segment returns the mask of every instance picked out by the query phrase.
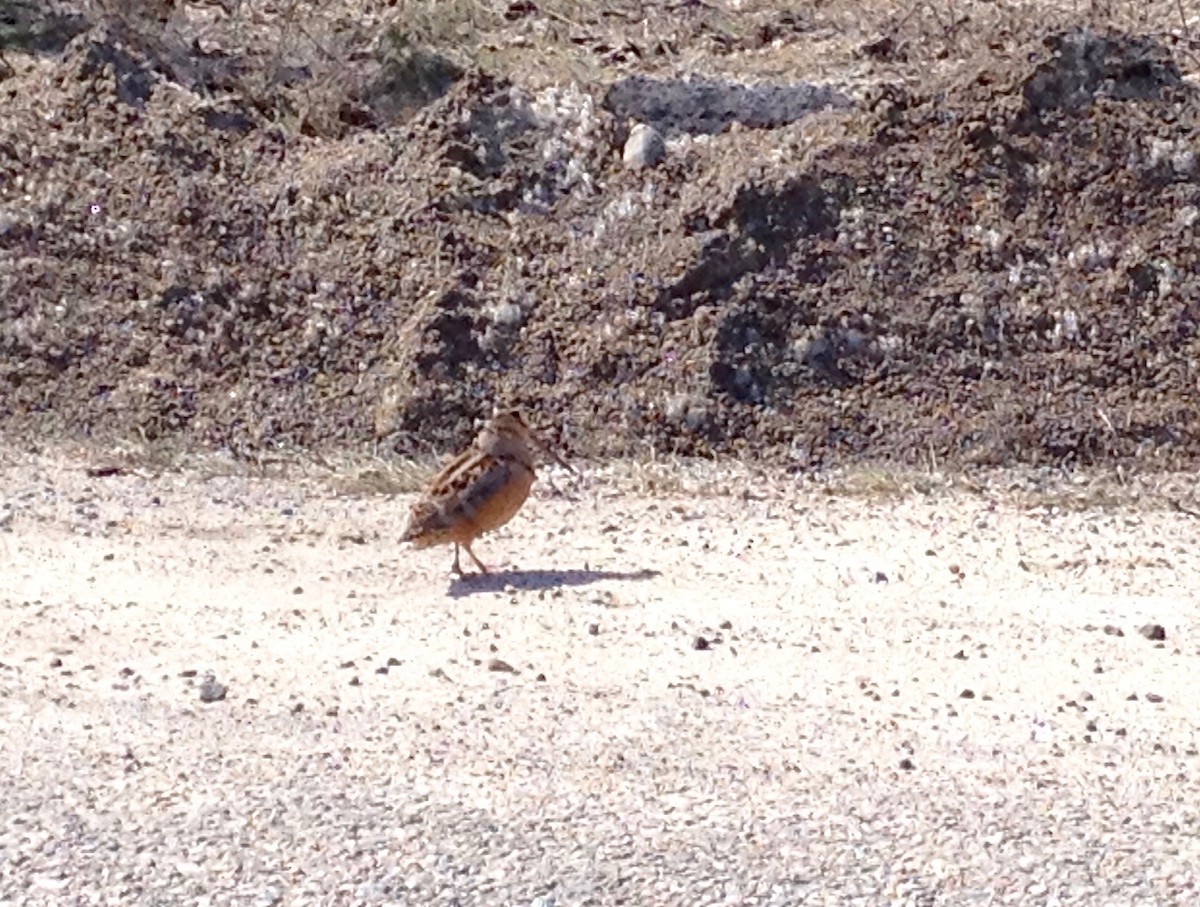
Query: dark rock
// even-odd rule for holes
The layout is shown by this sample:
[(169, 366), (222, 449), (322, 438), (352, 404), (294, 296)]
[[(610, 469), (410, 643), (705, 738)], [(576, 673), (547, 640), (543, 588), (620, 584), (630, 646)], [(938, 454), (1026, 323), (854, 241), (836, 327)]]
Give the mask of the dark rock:
[(1154, 623), (1149, 623), (1144, 625), (1139, 629), (1139, 633), (1148, 640), (1155, 641), (1165, 641), (1166, 637), (1166, 633), (1165, 629), (1162, 625)]
[(660, 79), (637, 75), (618, 80), (607, 89), (603, 102), (606, 109), (619, 119), (632, 119), (652, 125), (664, 134), (717, 134), (735, 122), (753, 128), (771, 128), (797, 121), (818, 111), (830, 108), (848, 109), (853, 103), (847, 96), (823, 86), (803, 83), (791, 85), (749, 85), (706, 79)]
[(227, 694), (227, 686), (217, 681), (213, 674), (207, 674), (199, 688), (199, 698), (202, 703), (212, 703), (224, 700)]

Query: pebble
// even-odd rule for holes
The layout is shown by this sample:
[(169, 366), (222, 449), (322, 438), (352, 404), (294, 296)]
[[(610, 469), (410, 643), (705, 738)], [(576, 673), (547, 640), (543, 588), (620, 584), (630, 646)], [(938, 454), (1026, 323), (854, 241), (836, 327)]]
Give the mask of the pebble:
[(1139, 633), (1148, 640), (1153, 641), (1165, 641), (1166, 637), (1166, 633), (1165, 629), (1162, 625), (1155, 623), (1148, 623), (1139, 628)]
[(633, 127), (625, 144), (623, 152), (623, 162), (628, 169), (644, 169), (655, 166), (665, 158), (666, 149), (662, 135), (651, 126), (639, 123)]
[(223, 684), (217, 681), (214, 674), (206, 674), (206, 676), (199, 689), (199, 697), (201, 702), (206, 703), (211, 703), (224, 700), (227, 693), (227, 687)]

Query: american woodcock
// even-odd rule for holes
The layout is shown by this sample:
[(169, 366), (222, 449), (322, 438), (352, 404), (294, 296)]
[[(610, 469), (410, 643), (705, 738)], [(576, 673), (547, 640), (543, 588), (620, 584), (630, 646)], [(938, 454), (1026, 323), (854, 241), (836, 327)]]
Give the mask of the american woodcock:
[(463, 547), (482, 573), (489, 570), (474, 554), (470, 546), (479, 536), (502, 526), (512, 519), (526, 500), (536, 477), (534, 469), (534, 449), (540, 450), (570, 470), (570, 466), (537, 439), (518, 411), (495, 412), (470, 447), (456, 457), (435, 476), (424, 494), (413, 506), (401, 540), (410, 542), (418, 549), (452, 543), (456, 546), (452, 571), (460, 576), (459, 547)]

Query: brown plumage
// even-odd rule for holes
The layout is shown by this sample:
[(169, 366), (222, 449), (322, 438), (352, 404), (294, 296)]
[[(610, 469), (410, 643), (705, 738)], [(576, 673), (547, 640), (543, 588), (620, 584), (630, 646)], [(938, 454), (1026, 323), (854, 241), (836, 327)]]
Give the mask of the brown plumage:
[(464, 548), (481, 572), (489, 572), (471, 549), (471, 543), (479, 536), (502, 526), (512, 519), (528, 497), (535, 478), (533, 448), (539, 449), (567, 468), (572, 468), (535, 438), (519, 411), (496, 412), (479, 434), (471, 447), (456, 457), (433, 478), (427, 491), (413, 506), (401, 540), (411, 542), (416, 549), (451, 543), (456, 547), (452, 571), (460, 575), (459, 547)]

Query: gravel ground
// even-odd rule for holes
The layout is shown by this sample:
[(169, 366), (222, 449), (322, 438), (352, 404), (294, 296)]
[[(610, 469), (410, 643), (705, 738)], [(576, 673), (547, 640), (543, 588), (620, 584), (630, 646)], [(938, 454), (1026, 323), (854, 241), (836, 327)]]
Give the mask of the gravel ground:
[(89, 477), (84, 460), (48, 455), (9, 457), (0, 482), (0, 725), (0, 904), (443, 904), (447, 905), (1194, 904), (1200, 875), (1195, 679), (1200, 520), (1168, 509), (1057, 510), (986, 492), (862, 500), (779, 480), (721, 495), (634, 495), (593, 469), (574, 481), (550, 472), (518, 520), (478, 546), (494, 577), (449, 581), (450, 551), (405, 552), (396, 546), (409, 498), (336, 494), (314, 478), (205, 477), (193, 472)]

